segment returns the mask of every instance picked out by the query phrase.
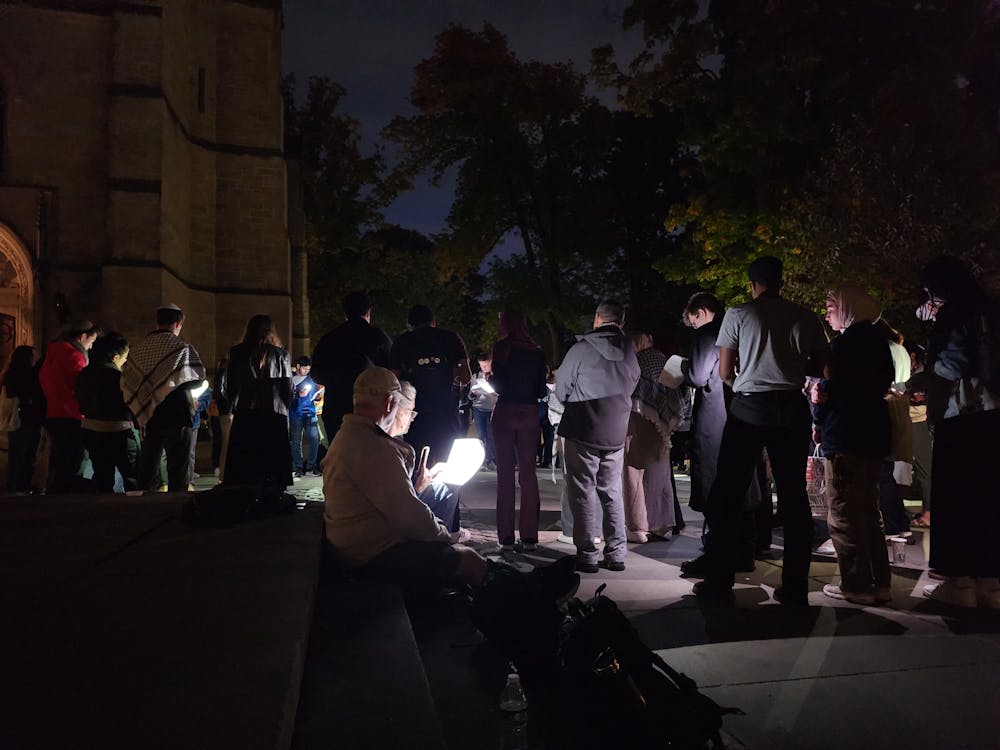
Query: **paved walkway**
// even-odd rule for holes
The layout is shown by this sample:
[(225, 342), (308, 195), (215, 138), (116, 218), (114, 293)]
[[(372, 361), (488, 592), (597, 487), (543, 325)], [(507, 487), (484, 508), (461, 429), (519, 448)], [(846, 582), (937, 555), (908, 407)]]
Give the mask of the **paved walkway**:
[[(679, 563), (700, 553), (701, 515), (687, 509), (688, 477), (678, 474), (677, 481), (687, 527), (675, 540), (630, 545), (626, 571), (583, 575), (579, 596), (584, 599), (606, 582), (606, 592), (629, 615), (644, 640), (670, 663), (690, 675), (720, 704), (742, 707), (745, 717), (726, 717), (725, 729), (750, 748), (1000, 748), (1000, 721), (995, 717), (1000, 684), (1000, 612), (958, 609), (937, 605), (922, 596), (928, 535), (915, 530), (916, 544), (908, 547), (907, 565), (893, 567), (893, 602), (887, 607), (864, 607), (824, 597), (821, 585), (838, 580), (835, 559), (814, 557), (808, 608), (798, 611), (780, 606), (771, 597), (780, 580), (781, 530), (775, 533), (775, 560), (758, 561), (755, 572), (739, 576), (734, 607), (703, 605), (690, 594), (693, 582), (680, 577)], [(463, 490), (463, 524), (473, 530), (473, 544), (488, 553), (495, 544), (495, 473), (480, 472)], [(536, 554), (513, 556), (521, 564), (543, 563), (575, 549), (558, 541), (560, 477), (539, 469), (542, 498), (540, 548)], [(457, 648), (468, 643), (452, 643), (450, 659), (463, 658)]]

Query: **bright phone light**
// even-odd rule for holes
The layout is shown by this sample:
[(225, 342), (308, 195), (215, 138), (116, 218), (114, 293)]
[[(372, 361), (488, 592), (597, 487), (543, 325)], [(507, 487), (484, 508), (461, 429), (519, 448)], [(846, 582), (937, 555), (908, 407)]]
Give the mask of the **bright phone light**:
[(474, 476), (482, 465), (485, 455), (485, 450), (482, 442), (476, 438), (463, 438), (454, 440), (448, 459), (442, 472), (436, 477), (437, 481), (455, 485), (463, 485)]

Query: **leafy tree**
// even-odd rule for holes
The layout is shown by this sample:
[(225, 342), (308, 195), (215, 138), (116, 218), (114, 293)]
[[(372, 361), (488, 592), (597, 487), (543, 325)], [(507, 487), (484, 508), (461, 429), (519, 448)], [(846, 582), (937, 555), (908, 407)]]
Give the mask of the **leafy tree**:
[(654, 101), (667, 106), (683, 123), (681, 140), (693, 162), (690, 196), (674, 204), (666, 218), (668, 228), (682, 235), (688, 250), (684, 263), (659, 264), (670, 279), (703, 282), (731, 300), (741, 297), (745, 264), (764, 251), (786, 259), (792, 294), (817, 305), (828, 285), (846, 281), (874, 286), (899, 316), (912, 305), (916, 271), (927, 256), (946, 251), (963, 254), (996, 273), (988, 248), (996, 249), (1000, 222), (995, 191), (1000, 173), (996, 125), (1000, 99), (1000, 27), (996, 2), (985, 0), (803, 2), (796, 0), (635, 0), (626, 12), (625, 25), (641, 25), (647, 45), (626, 72), (613, 66), (608, 49), (595, 51), (594, 69), (604, 81), (621, 86), (624, 102), (635, 111), (646, 111)]
[[(448, 238), (442, 238), (442, 256), (452, 264), (450, 270), (461, 275), (478, 267), (503, 238), (516, 233), (524, 251), (517, 257), (495, 262), (492, 291), (504, 305), (516, 299), (530, 318), (545, 325), (553, 356), (560, 356), (563, 330), (574, 325), (581, 311), (593, 307), (589, 296), (606, 282), (611, 237), (601, 210), (594, 207), (595, 194), (587, 189), (602, 167), (611, 114), (586, 92), (586, 78), (567, 65), (519, 61), (509, 49), (505, 36), (487, 23), (480, 32), (452, 24), (437, 37), (434, 55), (417, 65), (411, 100), (418, 114), (394, 119), (384, 133), (402, 146), (404, 155), (400, 173), (409, 178), (427, 171), (435, 182), (457, 169), (457, 194), (448, 218)], [(577, 285), (579, 277), (589, 279), (588, 285)], [(516, 284), (506, 282), (516, 273)]]
[(398, 186), (387, 176), (384, 158), (379, 150), (368, 156), (362, 155), (360, 145), (360, 123), (340, 110), (346, 89), (324, 77), (310, 77), (303, 103), (296, 105), (294, 76), (287, 76), (284, 83), (286, 130), (299, 145), (303, 176), (304, 208), (306, 219), (306, 244), (309, 262), (308, 289), (312, 330), (321, 333), (342, 320), (341, 300), (347, 292), (355, 290), (373, 291), (380, 283), (379, 267), (373, 263), (373, 252), (379, 248), (372, 232), (384, 224), (382, 210), (398, 192)]

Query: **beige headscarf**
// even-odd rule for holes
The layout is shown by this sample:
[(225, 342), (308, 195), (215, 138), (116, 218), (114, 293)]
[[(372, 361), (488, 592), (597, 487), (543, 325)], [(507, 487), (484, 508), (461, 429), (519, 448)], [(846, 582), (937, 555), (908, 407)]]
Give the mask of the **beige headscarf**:
[(827, 299), (833, 301), (839, 309), (845, 330), (854, 323), (864, 321), (875, 323), (881, 318), (881, 306), (874, 298), (861, 288), (853, 286), (842, 286), (828, 292)]

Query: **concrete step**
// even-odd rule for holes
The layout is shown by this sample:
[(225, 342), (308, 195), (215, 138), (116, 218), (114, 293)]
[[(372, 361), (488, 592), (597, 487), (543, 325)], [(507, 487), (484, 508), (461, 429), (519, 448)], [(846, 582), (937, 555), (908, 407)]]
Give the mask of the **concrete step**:
[(0, 710), (4, 748), (131, 748), (232, 747), (282, 750), (290, 744), (313, 608), (319, 564), (322, 515), (318, 507), (220, 529), (189, 529), (180, 523), (180, 510), (186, 495), (157, 494), (140, 497), (74, 496), (10, 499), (0, 503), (0, 545), (5, 559), (0, 568), (0, 657), (6, 689)]
[(396, 586), (371, 582), (348, 581), (326, 571), (321, 575), (314, 620), (299, 701), (293, 744), (294, 750), (362, 750), (382, 748), (407, 747), (432, 750), (446, 746), (402, 593)]

